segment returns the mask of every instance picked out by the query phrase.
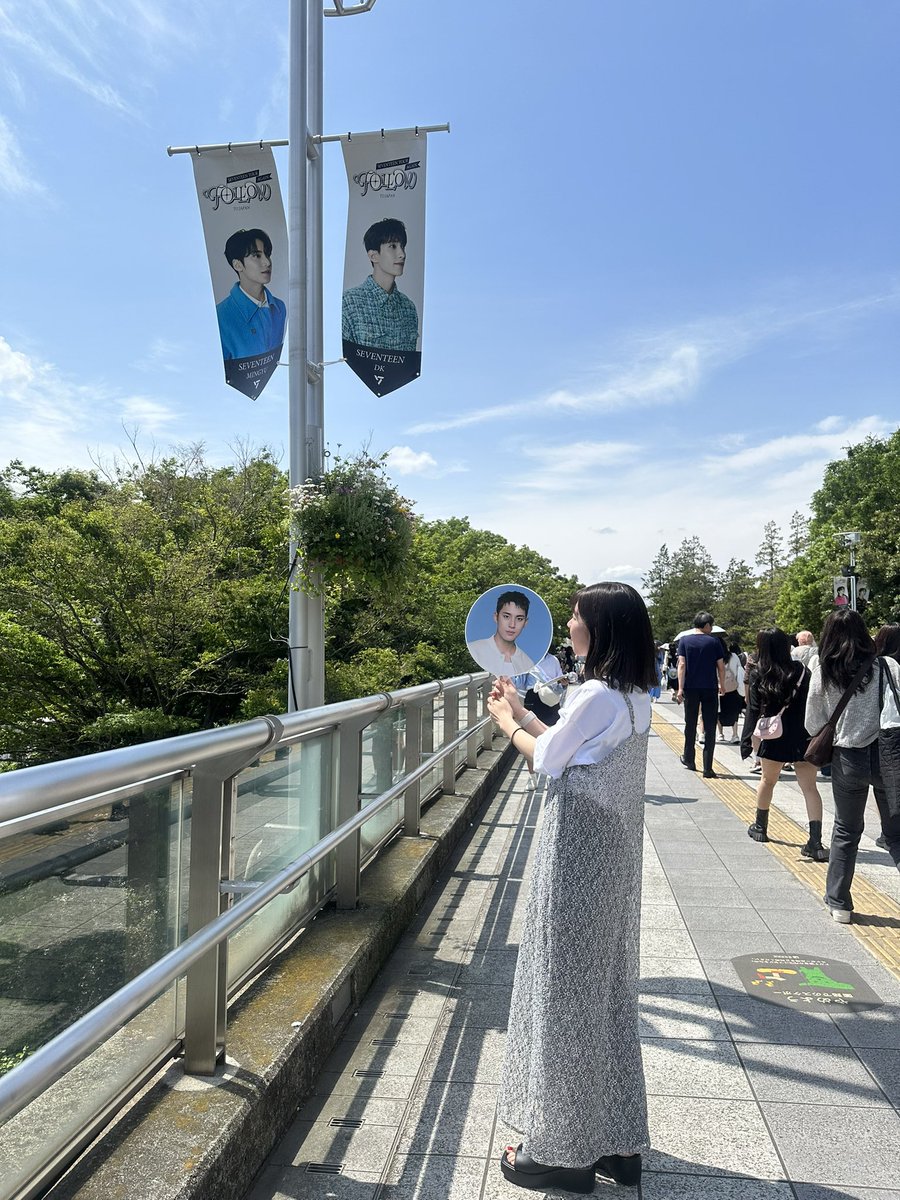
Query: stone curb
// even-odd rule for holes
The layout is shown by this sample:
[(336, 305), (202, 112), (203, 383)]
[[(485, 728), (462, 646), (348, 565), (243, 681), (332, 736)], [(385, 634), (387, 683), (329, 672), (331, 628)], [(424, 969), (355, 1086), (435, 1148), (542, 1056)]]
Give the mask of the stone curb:
[(185, 1076), (177, 1064), (156, 1077), (50, 1191), (49, 1200), (239, 1200), (313, 1088), (323, 1066), (377, 974), (467, 830), (490, 799), (514, 755), (505, 739), (495, 738), (497, 750), (481, 752), (478, 768), (466, 770), (457, 780), (456, 795), (439, 797), (422, 816), (420, 837), (400, 837), (363, 873), (360, 906), (352, 912), (324, 911), (301, 938), (246, 990), (229, 1012), (228, 1062), (211, 1081)]

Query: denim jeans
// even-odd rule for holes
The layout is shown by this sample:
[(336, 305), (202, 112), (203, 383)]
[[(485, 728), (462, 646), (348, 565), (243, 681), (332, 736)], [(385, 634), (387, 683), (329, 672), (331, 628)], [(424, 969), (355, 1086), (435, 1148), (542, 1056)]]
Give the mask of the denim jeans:
[(703, 771), (712, 771), (716, 736), (719, 700), (717, 688), (685, 688), (683, 693), (685, 726), (684, 735), (684, 760), (694, 766), (698, 715), (702, 713), (705, 736), (703, 751)]
[(832, 785), (835, 811), (826, 886), (825, 901), (830, 908), (853, 910), (850, 888), (854, 873), (859, 843), (865, 824), (865, 810), (870, 786), (873, 788), (882, 826), (893, 862), (900, 868), (900, 817), (889, 816), (879, 763), (877, 739), (868, 746), (855, 748), (835, 747), (832, 762)]

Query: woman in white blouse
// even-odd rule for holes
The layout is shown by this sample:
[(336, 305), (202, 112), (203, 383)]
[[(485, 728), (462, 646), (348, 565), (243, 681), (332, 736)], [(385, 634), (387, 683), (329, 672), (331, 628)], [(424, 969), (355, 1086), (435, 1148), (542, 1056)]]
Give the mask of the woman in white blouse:
[(610, 581), (581, 590), (568, 625), (575, 654), (585, 658), (584, 683), (567, 691), (558, 723), (548, 729), (523, 706), (510, 679), (499, 679), (489, 700), (490, 716), (530, 764), (552, 778), (535, 857), (511, 1004), (506, 1056), (499, 1100), (500, 1117), (524, 1136), (522, 1144), (508, 1147), (499, 1164), (506, 1180), (529, 1189), (557, 1187), (586, 1194), (594, 1190), (596, 1172), (630, 1186), (641, 1179), (641, 1151), (649, 1145), (645, 1093), (638, 1032), (638, 972), (643, 801), (651, 707), (649, 692), (656, 682), (655, 646), (644, 602), (633, 587)]

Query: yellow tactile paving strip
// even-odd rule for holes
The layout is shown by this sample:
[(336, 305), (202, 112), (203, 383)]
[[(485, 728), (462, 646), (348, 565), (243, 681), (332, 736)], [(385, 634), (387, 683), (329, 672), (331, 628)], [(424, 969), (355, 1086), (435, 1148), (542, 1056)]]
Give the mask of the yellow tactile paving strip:
[[(844, 926), (885, 966), (900, 980), (900, 905), (857, 873), (853, 882), (855, 910), (852, 925)], [(770, 811), (769, 832), (773, 840), (760, 846), (772, 854), (799, 880), (818, 896), (823, 893), (823, 864), (813, 863), (798, 857), (799, 848), (807, 841), (808, 833), (773, 804)], [(703, 781), (729, 809), (749, 825), (755, 818), (755, 788), (735, 776), (716, 759), (713, 766), (720, 778)], [(683, 731), (654, 713), (652, 729), (679, 756), (683, 751)]]

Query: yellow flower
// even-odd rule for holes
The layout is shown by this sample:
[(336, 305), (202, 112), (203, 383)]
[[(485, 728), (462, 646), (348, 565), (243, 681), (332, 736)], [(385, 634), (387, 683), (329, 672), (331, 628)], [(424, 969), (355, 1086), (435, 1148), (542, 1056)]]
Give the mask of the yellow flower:
[(339, 532), (336, 532), (334, 536), (335, 536), (335, 539), (340, 539), (341, 536)]

